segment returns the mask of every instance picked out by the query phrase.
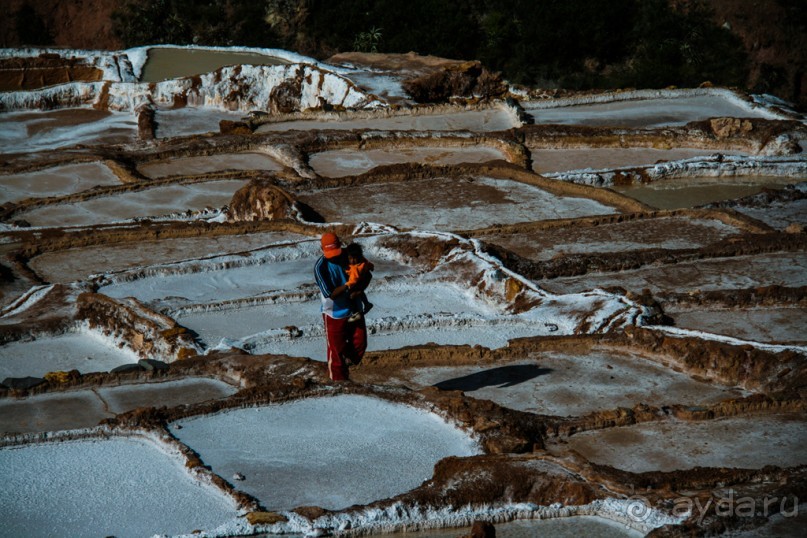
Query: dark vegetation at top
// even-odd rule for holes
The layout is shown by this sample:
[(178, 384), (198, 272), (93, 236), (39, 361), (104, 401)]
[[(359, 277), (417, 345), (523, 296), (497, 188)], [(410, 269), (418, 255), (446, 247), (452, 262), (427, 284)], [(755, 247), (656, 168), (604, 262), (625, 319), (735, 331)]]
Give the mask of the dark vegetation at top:
[[(770, 92), (798, 102), (804, 92), (802, 81), (807, 79), (806, 53), (797, 51), (807, 42), (807, 11), (802, 0), (766, 0), (766, 12), (755, 11), (739, 0), (463, 0), (208, 0), (123, 0), (113, 15), (113, 32), (125, 47), (152, 44), (240, 45), (284, 48), (321, 58), (348, 51), (404, 53), (411, 51), (456, 59), (479, 60), (489, 69), (499, 71), (511, 82), (540, 87), (588, 88), (696, 86), (706, 81), (719, 85), (745, 87), (756, 92)], [(33, 12), (17, 16), (17, 33), (31, 43), (47, 44), (48, 31)], [(771, 46), (788, 53), (789, 63), (783, 66), (781, 58), (758, 55)], [(774, 32), (766, 25), (767, 11), (775, 11)]]

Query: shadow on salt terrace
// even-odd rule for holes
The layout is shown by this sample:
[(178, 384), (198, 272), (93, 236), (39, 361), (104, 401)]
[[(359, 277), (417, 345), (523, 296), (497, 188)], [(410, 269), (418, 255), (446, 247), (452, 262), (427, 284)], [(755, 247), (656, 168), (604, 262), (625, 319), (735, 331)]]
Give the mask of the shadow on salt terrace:
[(222, 180), (208, 182), (159, 186), (136, 191), (124, 192), (91, 198), (83, 201), (48, 205), (17, 214), (17, 218), (27, 220), (33, 227), (69, 227), (121, 223), (131, 219), (183, 220), (188, 218), (188, 212), (202, 211), (227, 205), (236, 191), (248, 183), (244, 180)]
[(651, 402), (655, 405), (703, 405), (717, 403), (726, 399), (747, 396), (751, 392), (713, 382), (699, 381), (684, 373), (674, 371), (660, 363), (629, 352), (596, 349), (581, 353), (542, 352), (493, 368), (490, 364), (431, 367), (415, 367), (404, 370), (400, 377), (403, 383), (414, 388), (433, 386), (446, 390), (460, 390), (477, 399), (489, 399), (505, 407), (521, 411), (556, 416), (581, 416), (589, 413), (621, 407), (631, 408), (641, 402)]
[(89, 146), (127, 143), (131, 143), (137, 140), (137, 121), (135, 116), (129, 113), (101, 111), (86, 107), (54, 110), (50, 111), (31, 111), (4, 113), (0, 114), (0, 153), (5, 154), (26, 154), (71, 147), (80, 144)]
[(141, 407), (161, 406), (172, 407), (225, 398), (237, 392), (237, 388), (217, 379), (203, 378), (187, 378), (179, 380), (145, 383), (137, 383), (31, 396), (21, 399), (0, 399), (0, 433), (28, 433), (65, 430), (94, 427), (102, 420)]
[(53, 167), (33, 172), (9, 174), (0, 174), (0, 204), (10, 201), (15, 202), (29, 198), (43, 198), (67, 195), (85, 191), (97, 186), (120, 186), (120, 180), (108, 167), (101, 162), (90, 163), (79, 163)]
[(655, 98), (640, 98), (598, 103), (575, 104), (574, 99), (562, 100), (567, 106), (552, 106), (554, 101), (525, 101), (521, 103), (526, 112), (532, 116), (536, 124), (553, 124), (580, 125), (596, 127), (655, 128), (681, 126), (693, 121), (698, 121), (716, 117), (753, 118), (771, 118), (772, 114), (764, 109), (755, 109), (736, 98), (730, 98), (722, 94), (691, 95), (696, 92), (681, 90), (678, 96)]

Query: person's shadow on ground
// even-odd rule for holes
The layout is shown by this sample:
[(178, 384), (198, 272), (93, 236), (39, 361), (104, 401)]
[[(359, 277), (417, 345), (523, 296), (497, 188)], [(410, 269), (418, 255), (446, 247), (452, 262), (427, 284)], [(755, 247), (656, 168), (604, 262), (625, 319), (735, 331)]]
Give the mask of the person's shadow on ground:
[(465, 392), (471, 392), (486, 387), (497, 386), (501, 388), (508, 388), (552, 372), (550, 368), (543, 368), (533, 364), (503, 366), (486, 370), (464, 376), (443, 381), (433, 385), (442, 390), (459, 390)]

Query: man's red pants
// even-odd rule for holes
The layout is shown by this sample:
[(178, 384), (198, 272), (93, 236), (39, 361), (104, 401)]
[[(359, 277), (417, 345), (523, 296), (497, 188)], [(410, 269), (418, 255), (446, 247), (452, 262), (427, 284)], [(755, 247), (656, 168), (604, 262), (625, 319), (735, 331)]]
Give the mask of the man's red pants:
[(367, 345), (367, 334), (365, 321), (363, 317), (356, 322), (349, 322), (347, 318), (336, 319), (323, 314), (327, 345), (327, 359), (329, 376), (332, 381), (349, 380), (348, 361), (353, 364), (358, 364), (364, 356)]

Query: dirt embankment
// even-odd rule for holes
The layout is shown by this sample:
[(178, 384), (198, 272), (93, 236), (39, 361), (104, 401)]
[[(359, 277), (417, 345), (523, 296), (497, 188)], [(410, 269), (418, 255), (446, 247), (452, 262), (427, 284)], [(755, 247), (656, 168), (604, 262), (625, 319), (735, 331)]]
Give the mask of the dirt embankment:
[(84, 82), (93, 82), (102, 80), (103, 73), (100, 69), (88, 65), (81, 59), (69, 59), (63, 58), (56, 54), (45, 54), (34, 58), (16, 58), (0, 59), (0, 91), (10, 91), (31, 90), (53, 85), (79, 81)]

